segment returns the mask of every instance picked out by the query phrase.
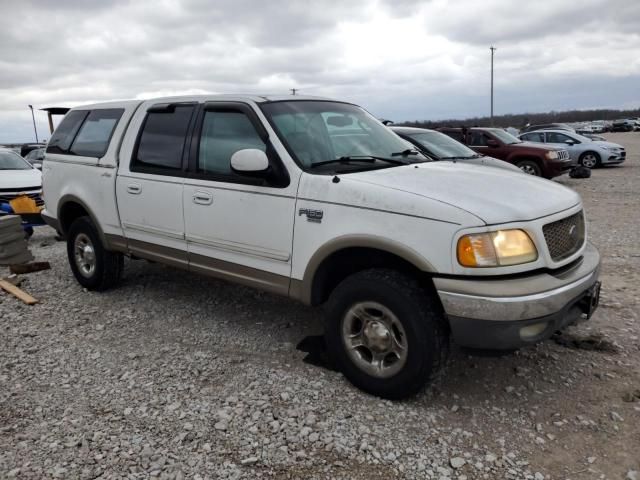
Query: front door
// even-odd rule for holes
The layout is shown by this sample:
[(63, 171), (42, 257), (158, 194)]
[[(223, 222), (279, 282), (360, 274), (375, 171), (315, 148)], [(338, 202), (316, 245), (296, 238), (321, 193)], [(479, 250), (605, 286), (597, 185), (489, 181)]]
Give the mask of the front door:
[[(186, 238), (188, 247), (190, 269), (282, 294), (288, 293), (291, 263), (296, 184), (290, 181), (253, 109), (247, 104), (231, 102), (209, 102), (199, 116), (196, 126), (197, 132), (192, 145), (189, 177), (184, 184), (183, 197)], [(252, 177), (234, 172), (231, 168), (231, 156), (241, 149), (258, 149), (266, 152), (273, 170), (283, 173), (280, 177), (266, 178)]]

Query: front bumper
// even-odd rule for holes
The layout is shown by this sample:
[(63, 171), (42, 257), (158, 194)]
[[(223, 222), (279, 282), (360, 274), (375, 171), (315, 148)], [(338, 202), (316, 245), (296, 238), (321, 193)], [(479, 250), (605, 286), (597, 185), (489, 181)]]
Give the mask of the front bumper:
[(566, 159), (549, 162), (547, 170), (548, 172), (548, 176), (551, 178), (562, 175), (569, 172), (576, 164), (576, 162), (570, 158)]
[(616, 164), (620, 164), (624, 162), (626, 158), (626, 153), (618, 153), (620, 154), (613, 153), (615, 154), (610, 154), (606, 157), (603, 157), (603, 159), (602, 163), (606, 165)]
[(590, 314), (597, 305), (596, 287), (600, 268), (600, 254), (591, 244), (587, 244), (582, 258), (569, 266), (553, 272), (503, 279), (434, 278), (434, 283), (449, 321), (454, 340), (461, 345), (478, 348), (508, 349), (534, 343), (550, 336), (555, 331), (577, 321), (586, 311)]

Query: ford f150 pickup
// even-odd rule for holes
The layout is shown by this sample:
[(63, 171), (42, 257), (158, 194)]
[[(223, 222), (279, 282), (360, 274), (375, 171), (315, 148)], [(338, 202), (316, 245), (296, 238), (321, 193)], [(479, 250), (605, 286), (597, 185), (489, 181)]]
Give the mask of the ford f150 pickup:
[(394, 400), (418, 392), (444, 363), (450, 340), (475, 348), (512, 349), (538, 342), (581, 317), (589, 317), (599, 302), (599, 253), (587, 240), (583, 207), (579, 194), (561, 185), (517, 172), (469, 164), (429, 161), (360, 107), (349, 103), (310, 97), (230, 96), (198, 96), (116, 102), (76, 107), (65, 116), (49, 142), (44, 163), (44, 219), (66, 237), (69, 265), (78, 282), (87, 289), (102, 290), (115, 286), (123, 273), (123, 255), (151, 260), (288, 296), (309, 305), (326, 305), (326, 345), (334, 363), (359, 389)]

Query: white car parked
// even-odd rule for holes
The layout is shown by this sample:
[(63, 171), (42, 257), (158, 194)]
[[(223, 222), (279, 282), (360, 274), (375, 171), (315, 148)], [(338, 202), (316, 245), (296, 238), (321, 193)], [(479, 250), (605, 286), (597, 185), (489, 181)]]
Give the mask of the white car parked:
[(303, 96), (196, 96), (108, 103), (72, 108), (49, 140), (44, 167), (45, 219), (66, 236), (69, 265), (79, 283), (88, 289), (103, 290), (116, 284), (122, 274), (124, 254), (139, 257), (285, 295), (309, 305), (326, 305), (326, 342), (333, 361), (356, 386), (385, 398), (401, 398), (419, 391), (443, 363), (450, 339), (470, 347), (511, 349), (538, 342), (582, 316), (590, 316), (599, 301), (599, 253), (587, 242), (583, 207), (579, 194), (554, 182), (503, 169), (449, 162), (429, 162), (358, 105)]
[(0, 148), (0, 204), (7, 204), (19, 195), (26, 194), (35, 200), (38, 205), (44, 205), (41, 197), (42, 189), (42, 179), (41, 172), (34, 167), (13, 150), (5, 148)]

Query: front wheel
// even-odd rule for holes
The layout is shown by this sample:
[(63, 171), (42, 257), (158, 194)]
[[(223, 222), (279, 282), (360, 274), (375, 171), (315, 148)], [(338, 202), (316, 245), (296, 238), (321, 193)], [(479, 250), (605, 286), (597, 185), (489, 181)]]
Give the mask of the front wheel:
[(535, 161), (529, 160), (524, 160), (517, 162), (516, 166), (521, 169), (524, 173), (535, 176), (541, 176), (541, 169)]
[(579, 163), (583, 166), (591, 169), (599, 166), (600, 162), (600, 158), (598, 154), (594, 152), (586, 152), (581, 155), (579, 159)]
[(327, 305), (326, 331), (325, 335), (329, 353), (334, 363), (355, 386), (371, 394), (390, 399), (401, 399), (417, 393), (429, 382), (445, 363), (449, 345), (448, 333), (440, 305), (415, 280), (396, 271), (383, 269), (371, 269), (354, 274), (338, 285), (331, 295)]
[(105, 249), (95, 226), (89, 217), (80, 217), (73, 222), (67, 234), (67, 250), (70, 267), (77, 281), (84, 287), (90, 290), (102, 291), (112, 287), (117, 284), (121, 277), (124, 265), (124, 259), (122, 254), (111, 252)]

